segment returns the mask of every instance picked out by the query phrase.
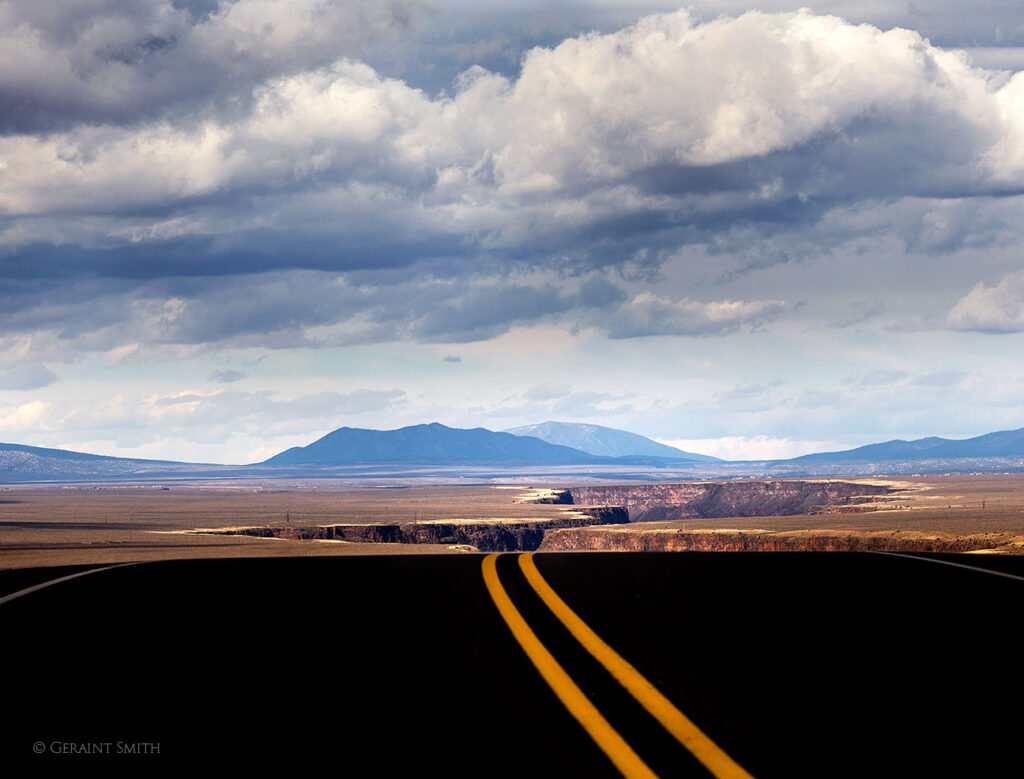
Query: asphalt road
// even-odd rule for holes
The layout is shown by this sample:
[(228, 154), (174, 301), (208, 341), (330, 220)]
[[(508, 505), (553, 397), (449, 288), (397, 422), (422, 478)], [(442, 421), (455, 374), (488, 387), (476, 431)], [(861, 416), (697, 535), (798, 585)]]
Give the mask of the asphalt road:
[[(513, 634), (484, 581), (482, 555), (170, 561), (116, 567), (64, 581), (3, 602), (2, 597), (87, 568), (0, 571), (4, 727), (0, 736), (0, 766), (74, 773), (90, 762), (134, 773), (162, 766), (310, 767), (326, 760), (343, 776), (535, 776), (619, 776), (613, 761), (548, 685)], [(536, 571), (575, 616), (652, 686), (740, 771), (756, 777), (1024, 776), (1020, 622), (1024, 583), (1024, 559), (942, 556), (927, 560), (873, 554), (751, 553), (535, 554)], [(519, 555), (496, 558), (497, 582), (538, 642), (643, 766), (658, 776), (720, 776), (671, 734), (575, 638), (524, 576)], [(1007, 577), (940, 563), (936, 560), (992, 569)]]

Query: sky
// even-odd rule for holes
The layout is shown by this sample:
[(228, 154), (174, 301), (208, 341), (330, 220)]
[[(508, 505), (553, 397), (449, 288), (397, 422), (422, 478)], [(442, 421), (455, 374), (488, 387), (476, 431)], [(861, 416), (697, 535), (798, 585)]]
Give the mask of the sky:
[(426, 422), (497, 430), (554, 419), (623, 428), (694, 451), (730, 458), (785, 457), (897, 438), (962, 437), (1024, 426), (1024, 19), (1015, 3), (863, 0), (671, 3), (585, 0), (576, 3), (448, 0), (52, 0), (46, 3), (0, 2), (0, 441), (123, 456), (229, 463), (255, 462), (343, 426), (389, 429)]

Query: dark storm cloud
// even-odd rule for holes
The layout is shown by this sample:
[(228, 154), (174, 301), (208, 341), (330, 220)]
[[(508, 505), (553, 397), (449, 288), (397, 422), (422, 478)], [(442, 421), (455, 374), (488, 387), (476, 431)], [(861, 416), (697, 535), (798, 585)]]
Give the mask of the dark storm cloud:
[(534, 321), (547, 315), (567, 311), (573, 303), (555, 290), (514, 284), (510, 285), (489, 285), (483, 288), (469, 289), (458, 297), (436, 302), (413, 326), (414, 334), (426, 340), (462, 342), (488, 339), (506, 331), (513, 323)]
[[(372, 284), (351, 282), (345, 274), (299, 271), (194, 278), (180, 277), (121, 281), (109, 284), (95, 278), (7, 283), (6, 296), (13, 304), (0, 312), (0, 361), (5, 340), (21, 344), (19, 337), (47, 332), (48, 338), (35, 338), (32, 345), (47, 359), (70, 359), (77, 349), (107, 351), (128, 343), (156, 346), (262, 346), (271, 348), (312, 347), (374, 342), (408, 338), (428, 342), (467, 342), (503, 333), (516, 324), (553, 317), (571, 310), (596, 311), (610, 299), (619, 299), (618, 287), (595, 275), (582, 283), (552, 275), (528, 283), (490, 272), (440, 280), (425, 267), (411, 277)], [(224, 381), (235, 373), (216, 372), (211, 380)]]

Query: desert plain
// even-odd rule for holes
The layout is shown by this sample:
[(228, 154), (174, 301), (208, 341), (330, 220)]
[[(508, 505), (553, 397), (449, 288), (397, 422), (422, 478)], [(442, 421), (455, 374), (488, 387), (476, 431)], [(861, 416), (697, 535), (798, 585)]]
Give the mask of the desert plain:
[[(819, 505), (794, 504), (796, 513), (759, 515), (755, 504), (719, 503), (717, 509), (671, 506), (655, 521), (592, 520), (581, 489), (573, 503), (539, 501), (564, 500), (564, 485), (524, 485), (354, 486), (329, 480), (293, 482), (19, 485), (0, 488), (0, 569), (105, 564), (163, 559), (437, 553), (462, 554), (504, 548), (533, 548), (567, 550), (798, 550), (944, 551), (995, 554), (1024, 554), (1024, 473), (859, 479), (750, 481), (696, 483), (723, 493), (753, 487), (771, 492), (796, 486), (861, 485), (866, 495)], [(641, 518), (632, 496), (646, 496), (647, 506), (666, 491), (665, 483), (634, 483), (606, 487), (633, 519)], [(488, 529), (531, 528), (527, 540), (491, 542)], [(727, 511), (720, 506), (738, 506), (734, 516), (693, 515)], [(404, 538), (407, 542), (387, 542), (381, 538)], [(390, 536), (377, 530), (398, 527)], [(676, 484), (692, 491), (694, 482)]]

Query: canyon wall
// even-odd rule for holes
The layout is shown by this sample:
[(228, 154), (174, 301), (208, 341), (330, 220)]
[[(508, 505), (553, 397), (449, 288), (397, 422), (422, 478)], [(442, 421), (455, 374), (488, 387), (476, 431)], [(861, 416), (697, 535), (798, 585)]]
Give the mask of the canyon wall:
[(776, 532), (757, 530), (673, 530), (628, 528), (618, 532), (599, 529), (578, 528), (555, 530), (545, 535), (540, 551), (586, 550), (591, 551), (724, 551), (728, 552), (769, 551), (944, 552), (958, 553), (1009, 547), (1016, 539), (1001, 533), (990, 533), (956, 536), (905, 531), (847, 533), (831, 530), (819, 530)]
[(886, 501), (885, 496), (896, 491), (891, 488), (879, 485), (832, 481), (734, 481), (728, 482), (649, 483), (628, 485), (572, 487), (569, 491), (573, 505), (620, 505), (626, 508), (631, 522), (659, 521), (684, 519), (765, 516), (854, 512), (865, 508), (864, 504)]
[(875, 510), (880, 502), (900, 500), (889, 495), (899, 491), (883, 485), (833, 481), (734, 481), (724, 482), (649, 483), (542, 490), (529, 502), (566, 505), (560, 516), (547, 519), (459, 519), (423, 522), (308, 526), (255, 527), (207, 532), (305, 540), (334, 540), (369, 543), (432, 544), (470, 546), (482, 551), (582, 550), (692, 550), (711, 551), (784, 550), (966, 551), (990, 547), (978, 540), (910, 538), (904, 534), (845, 534), (840, 531), (710, 531), (631, 528), (628, 523), (689, 519), (839, 513)]
[(482, 551), (533, 551), (540, 546), (547, 532), (556, 529), (612, 524), (629, 523), (629, 517), (624, 508), (617, 506), (587, 506), (572, 510), (562, 518), (536, 521), (508, 520), (475, 521), (467, 520), (409, 523), (365, 524), (343, 524), (316, 526), (272, 527), (256, 527), (217, 531), (206, 531), (221, 534), (281, 538), (296, 540), (337, 540), (353, 542), (462, 545), (472, 546)]

